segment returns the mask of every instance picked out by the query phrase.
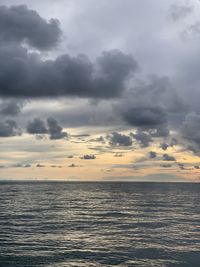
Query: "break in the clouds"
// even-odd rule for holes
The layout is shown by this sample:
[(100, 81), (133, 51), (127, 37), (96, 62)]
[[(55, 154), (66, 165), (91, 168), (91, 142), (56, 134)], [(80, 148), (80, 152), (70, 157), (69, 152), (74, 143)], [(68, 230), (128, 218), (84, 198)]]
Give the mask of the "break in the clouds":
[[(198, 158), (200, 154), (200, 129), (199, 88), (200, 84), (199, 73), (199, 28), (200, 2), (195, 0), (185, 1), (159, 1), (105, 0), (92, 2), (88, 0), (66, 1), (44, 1), (2, 0), (0, 10), (0, 150), (4, 152), (0, 166), (12, 166), (21, 160), (23, 171), (24, 162), (30, 162), (31, 168), (46, 172), (49, 166), (71, 167), (70, 171), (76, 172), (81, 160), (91, 160), (87, 170), (91, 170), (91, 175), (102, 175), (102, 170), (109, 170), (116, 165), (120, 176), (125, 175), (131, 177), (133, 168), (126, 167), (136, 163), (135, 174), (144, 176), (148, 173), (158, 173), (168, 171), (173, 175), (187, 171), (198, 178)], [(51, 153), (44, 157), (36, 153), (44, 143)], [(51, 168), (51, 173), (65, 168)], [(72, 164), (68, 155), (74, 155)], [(95, 150), (98, 156), (89, 153)], [(4, 144), (4, 138), (9, 141)], [(124, 163), (119, 165), (120, 159)], [(3, 172), (9, 168), (2, 168)]]

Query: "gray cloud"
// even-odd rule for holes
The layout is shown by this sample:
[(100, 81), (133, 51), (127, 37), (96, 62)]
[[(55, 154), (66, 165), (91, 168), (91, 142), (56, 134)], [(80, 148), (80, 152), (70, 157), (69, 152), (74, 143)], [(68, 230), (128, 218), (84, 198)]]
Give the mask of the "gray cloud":
[(192, 5), (186, 4), (185, 5), (183, 4), (179, 5), (181, 4), (172, 4), (170, 7), (170, 14), (171, 18), (175, 21), (179, 21), (179, 20), (184, 18), (193, 12), (194, 8)]
[(164, 142), (160, 144), (160, 148), (161, 148), (165, 151), (170, 147), (172, 147), (178, 144), (178, 142), (176, 138), (171, 138), (171, 141), (170, 139), (169, 143)]
[(38, 168), (44, 168), (46, 166), (44, 165), (39, 163), (35, 166)]
[(198, 153), (200, 148), (200, 115), (194, 112), (187, 115), (182, 125), (181, 130), (182, 136), (190, 143), (188, 146), (188, 148), (192, 150), (193, 152)]
[(121, 153), (116, 153), (115, 152), (114, 157), (123, 157), (123, 154)]
[(39, 135), (48, 134), (50, 139), (53, 140), (67, 138), (68, 136), (69, 135), (65, 132), (63, 132), (63, 129), (54, 118), (48, 118), (46, 123), (42, 120), (38, 118), (36, 118), (32, 120), (34, 121), (29, 122), (29, 123), (27, 126), (27, 132), (30, 134), (34, 134)]
[(47, 121), (48, 126), (48, 130), (50, 137), (50, 139), (54, 140), (59, 139), (67, 138), (68, 136), (69, 135), (65, 132), (63, 132), (63, 129), (54, 118), (48, 118)]
[(72, 168), (81, 167), (73, 163), (69, 165), (68, 166), (68, 167)]
[(150, 151), (149, 153), (149, 157), (152, 159), (157, 157), (157, 153), (153, 151)]
[(131, 133), (131, 136), (140, 143), (141, 147), (148, 147), (151, 142), (153, 141), (152, 137), (148, 132), (144, 132), (140, 130), (139, 130), (135, 133)]
[(109, 139), (109, 144), (112, 146), (131, 146), (133, 142), (131, 137), (127, 135), (122, 134), (117, 132), (113, 132), (113, 133), (107, 136), (108, 141)]
[(15, 116), (19, 115), (22, 109), (24, 104), (22, 103), (24, 102), (19, 100), (13, 99), (9, 100), (4, 100), (0, 101), (0, 115), (7, 116)]
[(147, 82), (138, 82), (138, 84), (128, 92), (118, 105), (115, 106), (116, 110), (127, 124), (138, 128), (142, 130), (149, 131), (153, 137), (157, 137), (166, 136), (169, 134), (168, 125), (171, 118), (175, 119), (181, 113), (185, 111), (185, 106), (182, 99), (178, 97), (176, 92), (172, 86), (171, 83), (167, 77), (163, 77), (151, 76)]
[(163, 160), (166, 161), (176, 161), (175, 157), (171, 156), (167, 154), (163, 154)]
[(167, 150), (169, 146), (167, 143), (161, 143), (160, 146), (163, 150)]
[(196, 169), (200, 169), (200, 167), (197, 165), (195, 165), (194, 168)]
[(0, 79), (0, 96), (9, 97), (24, 97), (28, 98), (69, 96), (73, 97), (76, 96), (84, 98), (109, 98), (118, 97), (126, 89), (125, 84), (130, 75), (135, 73), (137, 69), (137, 64), (133, 57), (118, 50), (103, 52), (101, 56), (97, 58), (96, 62), (91, 62), (86, 55), (81, 54), (76, 57), (72, 57), (68, 55), (64, 55), (60, 56), (54, 60), (44, 60), (40, 59), (39, 55), (35, 53), (28, 53), (25, 48), (11, 45), (12, 46), (0, 46), (0, 62), (1, 60), (0, 70), (1, 74)]
[(92, 154), (91, 155), (87, 154), (85, 156), (84, 154), (81, 158), (81, 159), (88, 160), (96, 159), (96, 156)]
[(171, 168), (173, 166), (170, 164), (161, 164), (160, 167), (167, 168)]
[(11, 166), (14, 168), (30, 168), (31, 166), (31, 164), (25, 164), (17, 163)]
[(13, 120), (8, 120), (4, 121), (0, 121), (0, 137), (9, 137), (14, 136), (21, 135), (21, 131), (18, 126), (16, 122)]
[(36, 119), (32, 119), (34, 120), (30, 122), (29, 123), (27, 127), (27, 132), (30, 134), (47, 134), (48, 132), (47, 128), (45, 124), (45, 122), (38, 118), (34, 118)]
[(58, 20), (52, 19), (48, 22), (40, 16), (36, 11), (28, 9), (24, 4), (20, 6), (14, 6), (8, 7), (4, 6), (0, 6), (0, 40), (4, 42), (14, 42), (21, 43), (25, 42), (29, 45), (40, 50), (49, 49), (53, 47), (58, 43), (61, 32)]
[(105, 140), (103, 136), (99, 136), (99, 137), (92, 139), (89, 140), (89, 142), (98, 142), (104, 144), (105, 144)]

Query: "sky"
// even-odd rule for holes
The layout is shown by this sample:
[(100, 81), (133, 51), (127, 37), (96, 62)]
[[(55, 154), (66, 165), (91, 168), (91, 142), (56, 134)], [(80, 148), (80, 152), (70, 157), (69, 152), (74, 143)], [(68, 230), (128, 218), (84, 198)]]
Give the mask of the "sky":
[(198, 182), (200, 178), (200, 108), (199, 104), (200, 94), (200, 45), (200, 0), (170, 0), (166, 1), (154, 0), (55, 0), (32, 1), (28, 0), (0, 0), (0, 179), (30, 179), (80, 181), (129, 181)]

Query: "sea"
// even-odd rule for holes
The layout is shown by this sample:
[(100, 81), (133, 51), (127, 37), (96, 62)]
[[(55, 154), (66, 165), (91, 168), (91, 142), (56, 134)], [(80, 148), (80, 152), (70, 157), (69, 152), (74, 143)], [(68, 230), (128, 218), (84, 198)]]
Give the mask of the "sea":
[(132, 266), (149, 267), (173, 267), (177, 266), (200, 267), (200, 184), (193, 183), (159, 183), (103, 182), (27, 182), (1, 181), (0, 186), (0, 267), (42, 266), (69, 267), (101, 267), (117, 266), (124, 267)]

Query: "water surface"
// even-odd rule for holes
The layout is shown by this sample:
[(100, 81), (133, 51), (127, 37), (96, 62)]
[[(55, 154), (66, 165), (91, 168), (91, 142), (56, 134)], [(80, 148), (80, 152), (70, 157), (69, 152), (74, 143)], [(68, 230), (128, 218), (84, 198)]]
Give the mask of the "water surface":
[(64, 266), (71, 267), (84, 266), (88, 267), (93, 266), (122, 266), (158, 267), (172, 266), (191, 267), (200, 266), (200, 184), (140, 183), (80, 183), (48, 182), (0, 182), (0, 266), (22, 266)]

